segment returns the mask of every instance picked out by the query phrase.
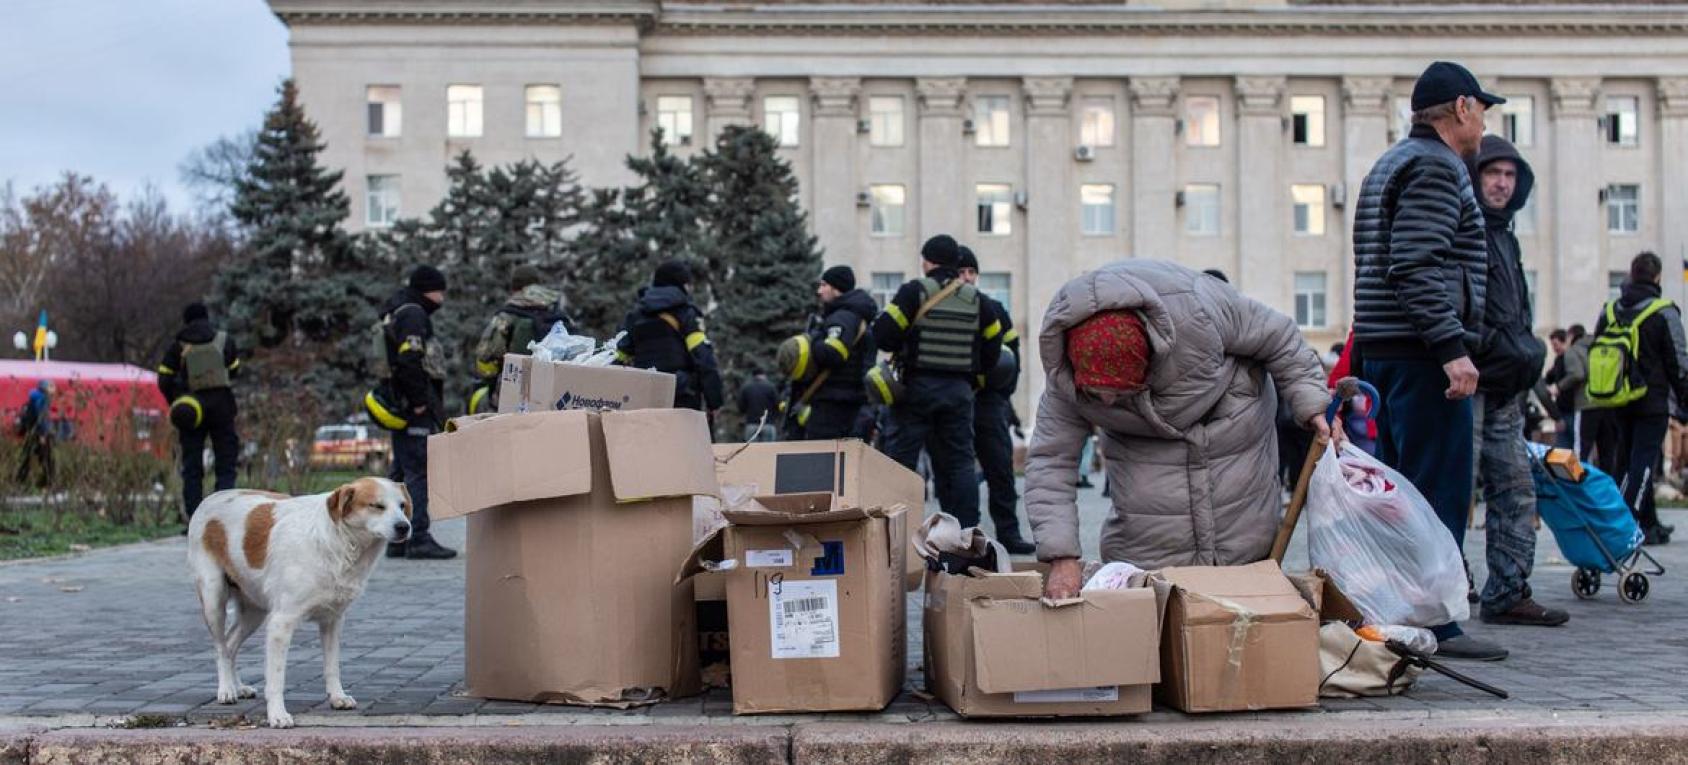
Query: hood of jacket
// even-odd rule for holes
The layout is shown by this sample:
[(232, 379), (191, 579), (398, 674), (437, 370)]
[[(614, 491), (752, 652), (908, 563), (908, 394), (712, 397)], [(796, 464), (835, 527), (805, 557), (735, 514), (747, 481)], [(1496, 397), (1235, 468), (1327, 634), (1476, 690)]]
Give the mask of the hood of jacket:
[(672, 311), (690, 304), (691, 300), (689, 294), (685, 289), (674, 286), (650, 286), (642, 289), (636, 303), (636, 309), (643, 314), (652, 315), (666, 311)]
[(826, 305), (823, 310), (823, 315), (829, 317), (837, 311), (848, 311), (871, 323), (877, 316), (879, 312), (878, 304), (870, 294), (858, 288), (845, 293)]
[(182, 343), (191, 344), (201, 344), (210, 342), (215, 338), (216, 330), (207, 319), (199, 319), (188, 323), (177, 333), (176, 340)]
[(391, 295), (383, 305), (381, 309), (381, 314), (386, 316), (405, 304), (414, 303), (421, 306), (427, 314), (431, 315), (440, 308), (440, 304), (433, 301), (410, 287), (406, 286), (400, 288)]
[[(1516, 213), (1526, 205), (1533, 190), (1534, 180), (1533, 169), (1510, 142), (1498, 135), (1486, 135), (1482, 140), (1478, 155), (1473, 162), (1472, 178), (1478, 202), (1484, 214), (1486, 224), (1490, 227), (1508, 227)], [(1514, 192), (1505, 208), (1499, 209), (1489, 207), (1484, 200), (1481, 185), (1481, 171), (1486, 165), (1499, 160), (1509, 160), (1515, 164), (1517, 175)]]
[(1651, 283), (1639, 283), (1627, 280), (1622, 287), (1618, 302), (1618, 309), (1620, 314), (1628, 313), (1632, 314), (1637, 312), (1647, 303), (1654, 299), (1662, 297), (1662, 289), (1660, 285)]

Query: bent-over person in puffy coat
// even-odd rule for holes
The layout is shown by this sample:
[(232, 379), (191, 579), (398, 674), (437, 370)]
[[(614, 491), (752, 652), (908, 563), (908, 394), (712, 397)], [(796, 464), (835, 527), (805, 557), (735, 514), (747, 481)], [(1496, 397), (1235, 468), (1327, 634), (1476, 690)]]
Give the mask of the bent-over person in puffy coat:
[(1231, 285), (1183, 266), (1161, 261), (1135, 260), (1115, 263), (1072, 279), (1057, 292), (1045, 315), (1038, 345), (1047, 378), (1028, 455), (1026, 503), (1039, 559), (1053, 564), (1045, 589), (1050, 597), (1070, 597), (1081, 588), (1077, 466), (1086, 436), (1100, 426), (1114, 509), (1102, 529), (1101, 551), (1104, 561), (1125, 561), (1147, 569), (1176, 565), (1239, 565), (1268, 556), (1281, 510), (1275, 430), (1278, 392), (1286, 396), (1296, 420), (1328, 434), (1322, 415), (1329, 398), (1320, 361), (1291, 318), (1237, 292)]

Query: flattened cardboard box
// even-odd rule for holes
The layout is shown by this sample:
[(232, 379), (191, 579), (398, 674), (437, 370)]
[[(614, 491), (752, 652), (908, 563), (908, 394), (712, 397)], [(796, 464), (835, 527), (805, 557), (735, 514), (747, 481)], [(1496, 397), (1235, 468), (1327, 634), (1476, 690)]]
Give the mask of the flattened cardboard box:
[(466, 678), (469, 695), (522, 701), (627, 706), (689, 695), (699, 690), (693, 594), (689, 584), (675, 586), (675, 575), (692, 546), (692, 495), (717, 493), (706, 420), (700, 411), (652, 409), (623, 412), (552, 411), (453, 420), (454, 431), (429, 438), (430, 510), (437, 521), (468, 514), (465, 626)]
[(1073, 717), (1129, 715), (1151, 711), (1153, 684), (1161, 678), (1159, 616), (1155, 592), (1148, 588), (1083, 592), (1081, 597), (1056, 604), (1042, 601), (1043, 579), (1037, 570), (966, 577), (930, 571), (926, 573), (924, 635), (927, 689), (964, 717)]
[(1315, 707), (1319, 682), (1318, 636), (1319, 622), (1316, 611), (1272, 560), (1244, 566), (1228, 567), (1175, 567), (1158, 571), (1156, 585), (1168, 599), (1162, 639), (1162, 681), (1159, 687), (1161, 702), (1185, 712), (1231, 711)]
[(757, 510), (726, 513), (730, 524), (697, 546), (682, 576), (702, 571), (704, 561), (728, 561), (715, 576), (724, 577), (730, 635), (731, 679), (735, 714), (868, 710), (883, 710), (901, 689), (906, 670), (906, 610), (901, 578), (907, 549), (906, 508), (862, 509), (836, 507), (830, 492), (757, 498)]
[[(826, 491), (837, 497), (839, 506), (863, 508), (906, 506), (909, 510), (908, 533), (915, 534), (925, 513), (925, 484), (919, 475), (855, 438), (832, 441), (786, 442), (716, 445), (716, 457), (724, 462), (719, 465), (717, 475), (720, 485), (754, 485), (756, 495), (783, 495)], [(916, 555), (905, 555), (905, 588), (911, 592), (919, 588), (923, 569)], [(705, 577), (700, 582), (700, 600), (719, 595), (719, 589), (712, 590)]]
[(616, 367), (593, 366), (536, 360), (527, 355), (507, 354), (499, 382), (499, 413), (582, 409), (618, 411), (673, 407), (676, 382), (674, 375), (650, 370)]

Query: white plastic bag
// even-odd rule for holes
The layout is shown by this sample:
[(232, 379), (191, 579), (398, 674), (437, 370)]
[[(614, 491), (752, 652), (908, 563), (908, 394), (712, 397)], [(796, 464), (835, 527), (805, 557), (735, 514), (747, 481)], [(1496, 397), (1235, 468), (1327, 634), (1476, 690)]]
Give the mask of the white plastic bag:
[(1423, 496), (1405, 478), (1376, 459), (1347, 443), (1339, 454), (1333, 445), (1320, 459), (1311, 478), (1305, 511), (1308, 518), (1311, 565), (1325, 570), (1371, 624), (1429, 627), (1470, 618), (1463, 559), (1452, 537)]
[(590, 336), (570, 334), (561, 322), (556, 322), (546, 336), (537, 342), (530, 343), (529, 348), (534, 358), (541, 361), (568, 362), (592, 353), (598, 344)]

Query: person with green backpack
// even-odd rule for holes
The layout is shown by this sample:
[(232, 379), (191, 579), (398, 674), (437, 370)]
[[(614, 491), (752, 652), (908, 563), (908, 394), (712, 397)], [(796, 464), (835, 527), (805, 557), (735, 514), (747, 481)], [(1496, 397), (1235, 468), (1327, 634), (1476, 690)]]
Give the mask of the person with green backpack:
[(523, 264), (513, 269), (510, 276), (511, 297), (488, 322), (476, 346), (474, 375), (476, 382), (468, 403), (469, 415), (496, 411), (498, 404), (498, 381), (506, 354), (528, 354), (530, 343), (542, 340), (559, 321), (571, 334), (575, 332), (573, 323), (561, 308), (562, 292), (543, 284), (544, 277), (537, 267)]
[(1647, 545), (1667, 545), (1674, 527), (1660, 523), (1654, 501), (1654, 471), (1659, 462), (1671, 412), (1671, 397), (1688, 404), (1688, 351), (1679, 308), (1661, 295), (1662, 260), (1652, 252), (1641, 252), (1631, 261), (1629, 276), (1618, 298), (1603, 306), (1589, 350), (1586, 389), (1589, 408), (1610, 419), (1612, 436), (1596, 444), (1598, 466), (1619, 479), (1626, 501), (1642, 527)]

